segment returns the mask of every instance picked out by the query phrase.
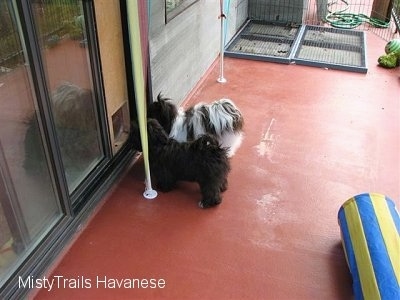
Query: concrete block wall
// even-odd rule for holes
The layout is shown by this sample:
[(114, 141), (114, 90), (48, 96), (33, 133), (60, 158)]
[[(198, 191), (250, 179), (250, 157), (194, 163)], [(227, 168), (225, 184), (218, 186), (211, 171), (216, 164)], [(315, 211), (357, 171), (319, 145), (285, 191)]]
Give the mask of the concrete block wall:
[(248, 18), (248, 4), (249, 0), (225, 0), (226, 5), (225, 12), (227, 15), (226, 25), (227, 31), (225, 39), (225, 44), (227, 44), (236, 33), (237, 33), (241, 26), (245, 23)]
[[(165, 24), (165, 5), (164, 0), (158, 0), (149, 2), (150, 7), (149, 34), (150, 58), (152, 88), (153, 98), (161, 92), (166, 96), (171, 98), (179, 105), (196, 85), (219, 55), (220, 43), (220, 2), (216, 0), (199, 0), (169, 22)], [(247, 18), (247, 0), (230, 0), (229, 13), (227, 26), (226, 43), (232, 37)], [(204, 99), (205, 103), (215, 99)]]
[(249, 0), (249, 18), (256, 20), (268, 21), (291, 22), (300, 24), (302, 23), (307, 10), (308, 4), (308, 0)]

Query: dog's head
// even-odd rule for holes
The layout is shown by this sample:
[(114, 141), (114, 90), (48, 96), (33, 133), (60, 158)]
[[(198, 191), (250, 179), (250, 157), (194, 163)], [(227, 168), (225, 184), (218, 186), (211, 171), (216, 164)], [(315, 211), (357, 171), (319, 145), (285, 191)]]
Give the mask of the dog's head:
[(156, 119), (168, 134), (170, 133), (173, 123), (174, 119), (175, 119), (178, 113), (177, 107), (171, 102), (171, 99), (166, 98), (159, 94), (156, 101), (152, 102), (148, 107), (147, 112), (148, 117), (151, 118)]
[[(147, 134), (149, 147), (152, 148), (162, 145), (165, 145), (169, 140), (168, 136), (162, 127), (157, 120), (153, 119), (148, 119), (147, 124)], [(135, 150), (142, 151), (142, 145), (141, 141), (139, 125), (137, 121), (131, 121), (131, 139), (132, 145)]]
[(95, 114), (93, 107), (93, 96), (91, 91), (80, 87), (70, 83), (64, 83), (57, 87), (57, 88), (52, 94), (52, 101), (56, 126), (60, 128), (77, 130), (82, 131), (92, 131), (96, 129)]
[(164, 145), (168, 143), (169, 138), (167, 134), (163, 128), (160, 124), (156, 119), (149, 118), (147, 122), (147, 129), (149, 145), (155, 145), (153, 146), (160, 145)]

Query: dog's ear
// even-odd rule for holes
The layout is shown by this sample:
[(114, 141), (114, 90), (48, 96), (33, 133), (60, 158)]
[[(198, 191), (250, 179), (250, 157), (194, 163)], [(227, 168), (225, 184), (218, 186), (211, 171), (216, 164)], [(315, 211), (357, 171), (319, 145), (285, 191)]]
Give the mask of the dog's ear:
[(160, 103), (165, 101), (165, 99), (162, 94), (161, 92), (160, 92), (157, 97), (157, 101), (160, 102)]
[(166, 97), (160, 92), (157, 97), (157, 101), (160, 105), (162, 107), (175, 106), (171, 103), (172, 99), (167, 97)]
[(167, 143), (169, 139), (167, 134), (162, 127), (159, 122), (155, 119), (149, 118), (147, 122), (147, 129), (149, 141), (152, 145), (163, 145)]

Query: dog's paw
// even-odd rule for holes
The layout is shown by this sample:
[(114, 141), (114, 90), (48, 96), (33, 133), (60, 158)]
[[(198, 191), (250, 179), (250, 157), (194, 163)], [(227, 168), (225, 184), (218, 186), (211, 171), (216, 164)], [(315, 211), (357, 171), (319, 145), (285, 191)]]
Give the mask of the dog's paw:
[(203, 201), (199, 201), (198, 206), (201, 208), (206, 209), (204, 208), (209, 208), (220, 204), (222, 202), (220, 201), (216, 201), (212, 203)]
[(220, 192), (225, 192), (227, 189), (228, 187), (228, 183), (226, 179), (220, 186), (219, 188)]
[(198, 206), (203, 209), (208, 208), (213, 206), (215, 205), (212, 205), (209, 203), (203, 201), (199, 201)]

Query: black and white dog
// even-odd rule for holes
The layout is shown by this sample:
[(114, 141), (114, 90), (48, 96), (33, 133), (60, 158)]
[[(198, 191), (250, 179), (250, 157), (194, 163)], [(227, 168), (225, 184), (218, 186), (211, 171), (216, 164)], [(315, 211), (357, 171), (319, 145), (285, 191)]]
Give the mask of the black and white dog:
[[(187, 142), (179, 142), (169, 137), (156, 119), (148, 119), (147, 125), (149, 156), (151, 174), (155, 181), (156, 186), (162, 191), (167, 192), (174, 188), (178, 181), (191, 181), (199, 184), (202, 195), (202, 200), (198, 203), (201, 208), (211, 207), (220, 204), (222, 200), (221, 193), (227, 189), (227, 177), (230, 170), (230, 164), (227, 155), (227, 149), (221, 147), (215, 136), (208, 134), (201, 135), (193, 141)], [(138, 124), (132, 121), (132, 140), (133, 146), (137, 151), (142, 151)]]
[(159, 93), (157, 100), (149, 105), (147, 113), (149, 118), (157, 119), (170, 137), (180, 142), (184, 142), (193, 140), (206, 133), (215, 134), (222, 147), (228, 148), (228, 157), (232, 157), (241, 144), (243, 137), (243, 129), (244, 121), (241, 113), (232, 100), (226, 99), (220, 99), (209, 104), (199, 103), (185, 110), (177, 108), (175, 104), (170, 101), (170, 99), (162, 97)]

